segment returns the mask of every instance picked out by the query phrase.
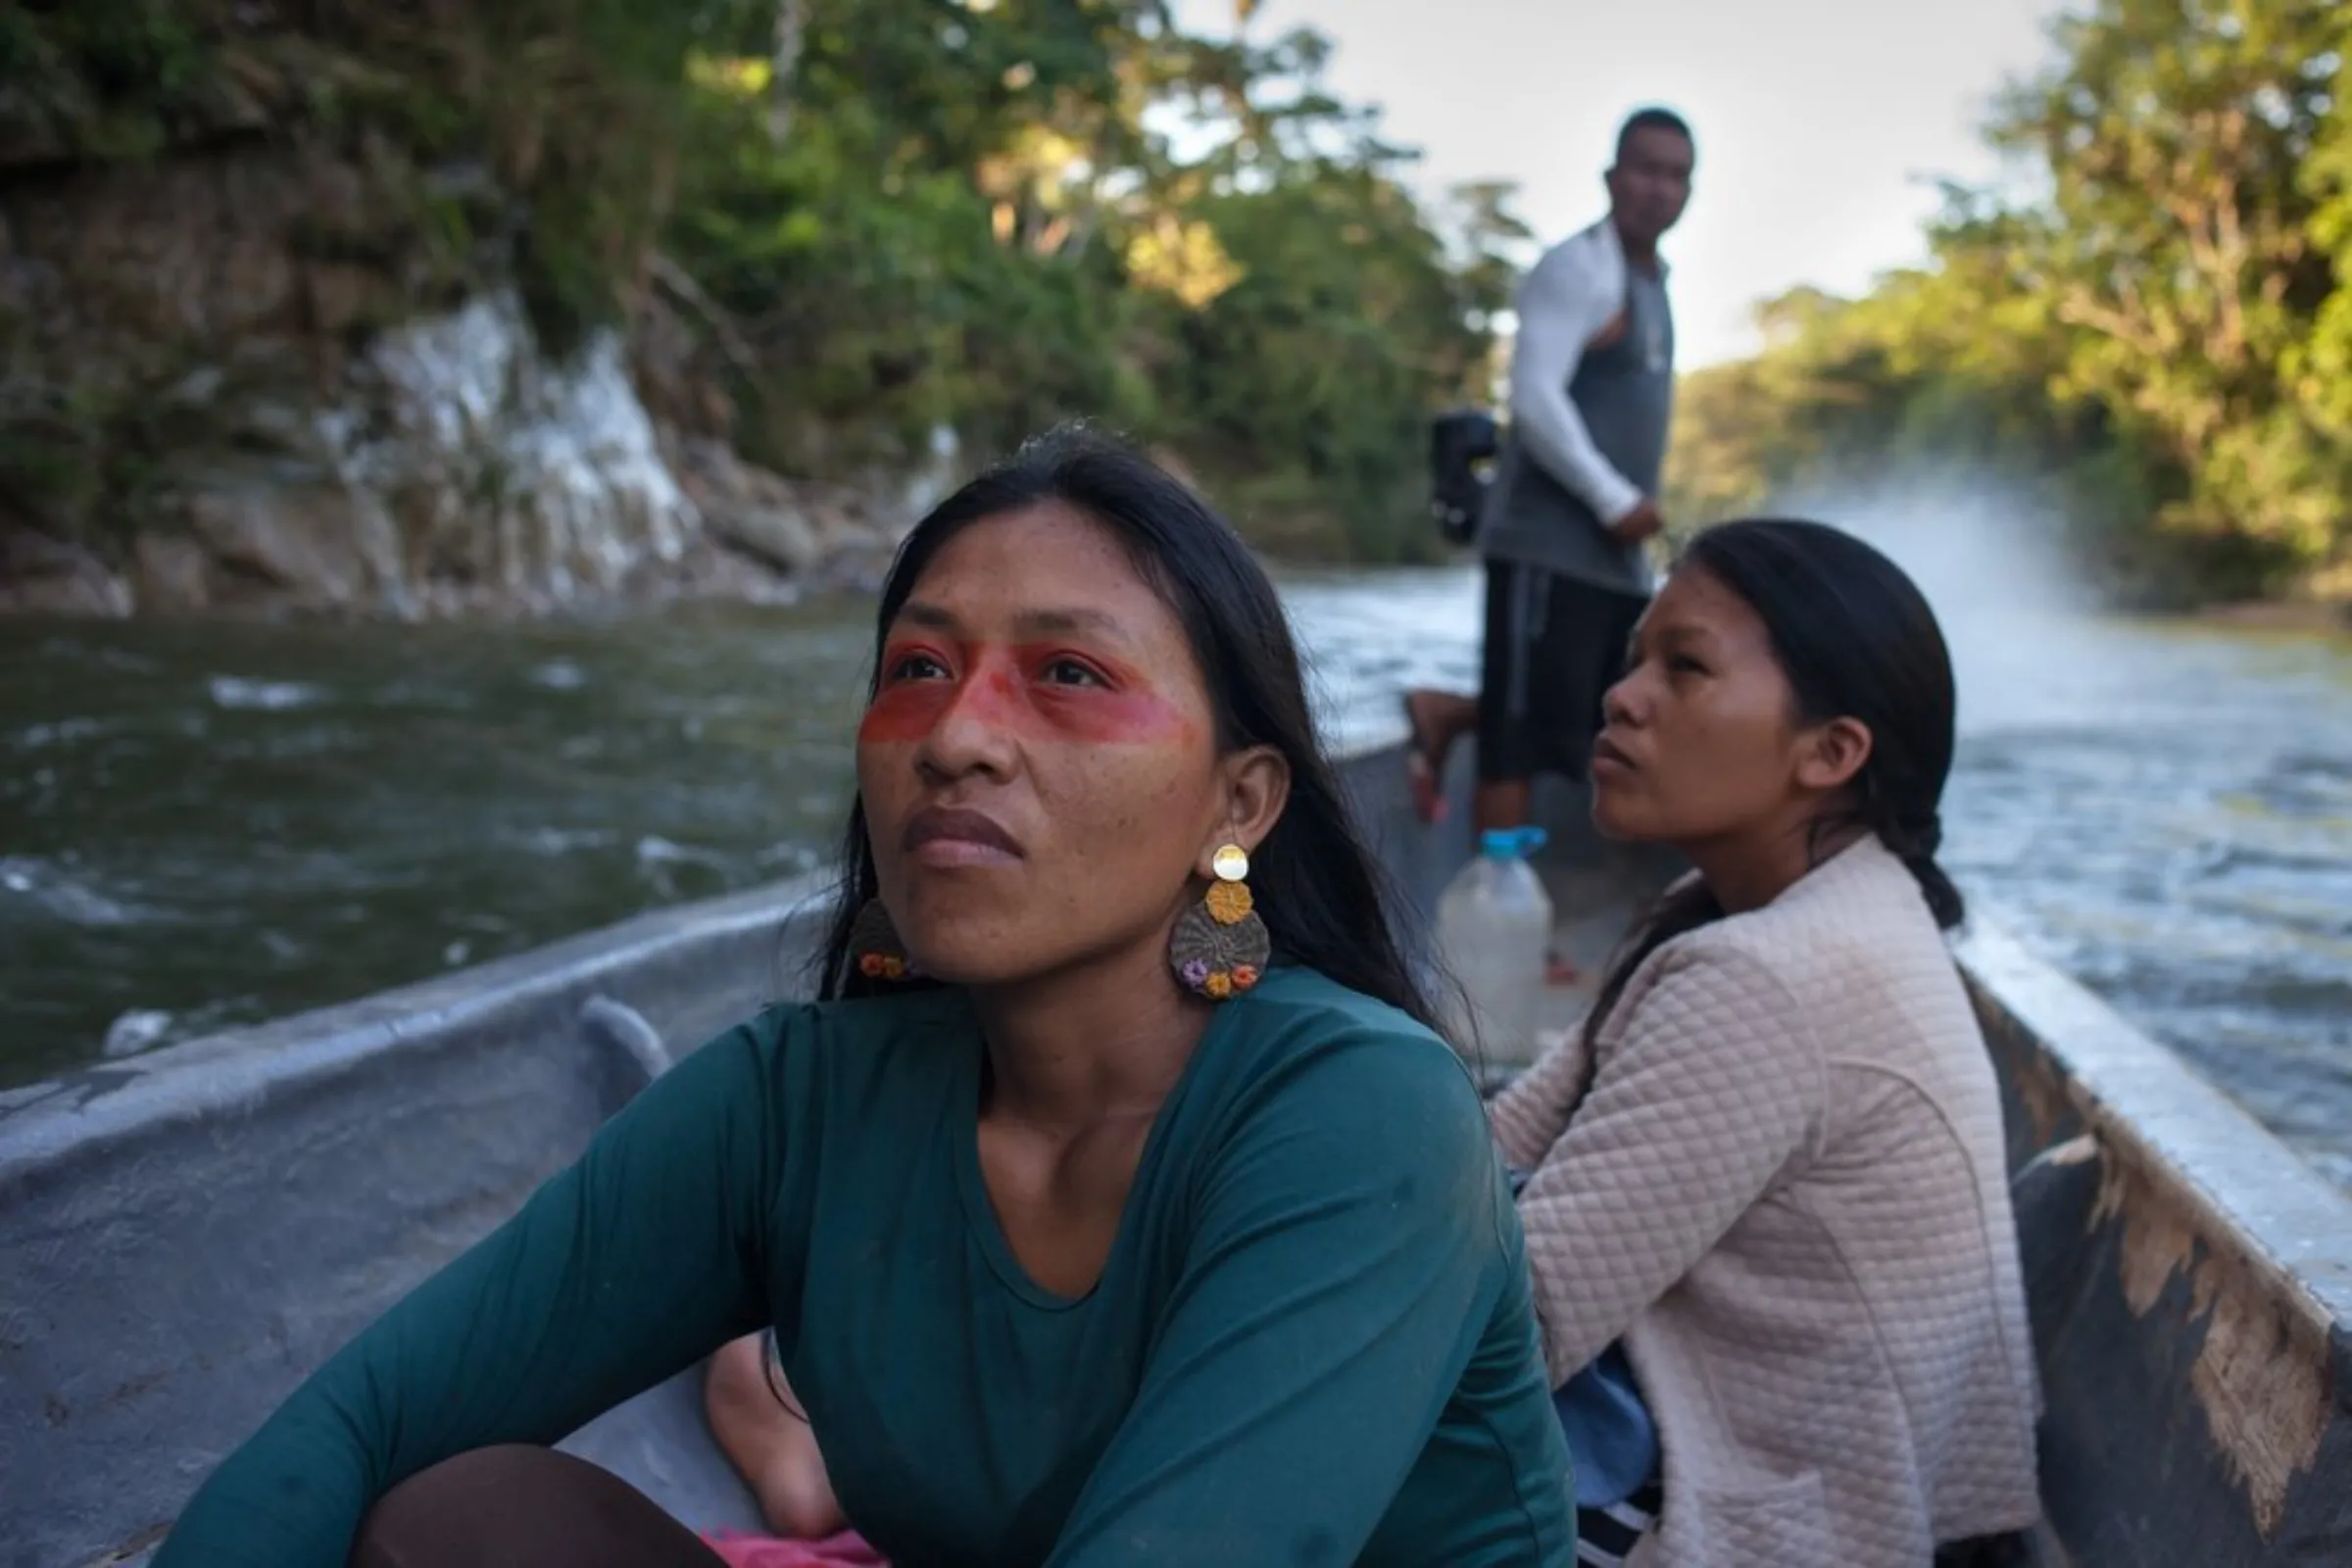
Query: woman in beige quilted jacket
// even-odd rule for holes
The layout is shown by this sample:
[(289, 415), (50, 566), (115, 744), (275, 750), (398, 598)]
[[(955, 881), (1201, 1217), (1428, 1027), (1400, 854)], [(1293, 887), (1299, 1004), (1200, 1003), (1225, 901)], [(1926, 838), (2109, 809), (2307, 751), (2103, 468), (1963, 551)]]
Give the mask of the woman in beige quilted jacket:
[(1630, 1365), (1629, 1408), (1598, 1424), (1604, 1457), (1662, 1457), (1655, 1529), (1631, 1546), (1630, 1562), (1698, 1568), (1758, 1564), (1906, 1568), (1984, 1552), (2037, 1520), (2034, 1435), (2037, 1404), (1993, 1070), (1941, 933), (1962, 919), (1962, 899), (1936, 864), (1939, 802), (1954, 751), (1954, 675), (1935, 615), (1911, 580), (1869, 545), (1819, 523), (1751, 519), (1698, 535), (1641, 622), (1627, 674), (1608, 693), (1592, 769), (1594, 821), (1609, 837), (1675, 846), (1694, 867), (1625, 942), (1587, 1023), (1494, 1102), (1492, 1120), (1510, 1163), (1532, 1172), (1519, 1199), (1549, 1362), (1575, 1441), (1577, 1404)]

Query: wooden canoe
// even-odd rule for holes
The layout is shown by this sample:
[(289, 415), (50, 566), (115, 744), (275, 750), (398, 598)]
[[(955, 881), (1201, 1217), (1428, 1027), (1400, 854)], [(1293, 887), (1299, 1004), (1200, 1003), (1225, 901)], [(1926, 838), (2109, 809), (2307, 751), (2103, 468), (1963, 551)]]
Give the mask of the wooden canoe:
[[(234, 1031), (0, 1095), (0, 1563), (9, 1568), (81, 1568), (144, 1561), (194, 1486), (308, 1371), (404, 1291), (504, 1217), (666, 1061), (770, 1000), (801, 993), (823, 889), (807, 880), (657, 912), (517, 956), (254, 1029)], [(2230, 1566), (2352, 1561), (2352, 1202), (2162, 1048), (1997, 931), (1980, 926), (1958, 948), (2006, 1087), (2012, 1163), (2047, 1409), (2040, 1440), (2051, 1562)], [(567, 1440), (698, 1528), (756, 1526), (750, 1499), (709, 1442), (691, 1373), (617, 1407)], [(1344, 758), (1359, 812), (1417, 919), (1469, 850), (1462, 777), (1448, 827), (1424, 830), (1408, 814), (1399, 739)], [(1564, 791), (1544, 801), (1556, 839), (1547, 860), (1571, 946), (1590, 961), (1655, 878), (1656, 863), (1611, 856), (1582, 826), (1578, 803)]]

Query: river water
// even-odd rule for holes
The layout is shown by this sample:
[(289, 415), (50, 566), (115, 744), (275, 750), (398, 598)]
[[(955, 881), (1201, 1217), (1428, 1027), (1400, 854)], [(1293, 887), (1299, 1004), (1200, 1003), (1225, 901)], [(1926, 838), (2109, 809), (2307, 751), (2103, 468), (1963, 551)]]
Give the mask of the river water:
[[(747, 886), (822, 864), (845, 805), (848, 736), (863, 672), (869, 605), (849, 599), (781, 611), (524, 625), (0, 624), (0, 1084), (19, 1083), (100, 1057), (340, 1000), (525, 948), (648, 907)], [(1938, 597), (1962, 670), (1963, 749), (1947, 808), (1947, 860), (1979, 905), (2198, 1065), (2331, 1177), (2352, 1186), (2352, 641), (2098, 620), (2012, 604), (2000, 577), (1976, 574)], [(1472, 683), (1480, 588), (1471, 570), (1296, 577), (1285, 584), (1335, 737), (1390, 723), (1400, 685)]]

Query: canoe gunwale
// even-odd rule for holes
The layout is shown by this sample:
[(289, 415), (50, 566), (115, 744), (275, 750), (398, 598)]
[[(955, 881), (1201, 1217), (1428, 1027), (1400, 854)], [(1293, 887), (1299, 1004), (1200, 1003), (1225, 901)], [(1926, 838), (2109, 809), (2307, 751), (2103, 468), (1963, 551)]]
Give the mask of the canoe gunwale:
[[(387, 1059), (408, 1058), (495, 1031), (506, 1018), (544, 1012), (553, 1005), (577, 1013), (598, 998), (612, 975), (659, 967), (666, 957), (750, 932), (782, 940), (789, 924), (813, 912), (834, 885), (828, 873), (812, 873), (721, 898), (660, 909), (501, 959), (268, 1023), (210, 1035), (115, 1062), (103, 1062), (0, 1094), (0, 1204), (19, 1183), (59, 1177), (80, 1160), (96, 1157), (176, 1122), (248, 1116), (278, 1098), (340, 1085), (356, 1069)], [(623, 1043), (606, 1030), (590, 1029), (589, 1037), (606, 1041), (637, 1065)]]
[(2026, 1034), (2055, 1074), (2018, 1086), (2035, 1098), (2025, 1103), (2030, 1141), (2038, 1149), (2058, 1142), (2070, 1120), (2092, 1132), (2104, 1148), (2136, 1168), (2168, 1171), (2201, 1237), (2243, 1252), (2247, 1263), (2321, 1322), (2352, 1323), (2352, 1196), (2330, 1183), (2182, 1058), (2124, 1019), (2081, 983), (2032, 956), (2006, 930), (1979, 921), (1962, 936), (1955, 953), (1983, 1019), (1996, 1032)]
[(2230, 1564), (2352, 1561), (2352, 1200), (2191, 1067), (1993, 925), (1975, 924), (1955, 951), (2001, 1075), (2022, 1250), (2045, 1403), (2040, 1435), (2044, 1505), (2074, 1561)]

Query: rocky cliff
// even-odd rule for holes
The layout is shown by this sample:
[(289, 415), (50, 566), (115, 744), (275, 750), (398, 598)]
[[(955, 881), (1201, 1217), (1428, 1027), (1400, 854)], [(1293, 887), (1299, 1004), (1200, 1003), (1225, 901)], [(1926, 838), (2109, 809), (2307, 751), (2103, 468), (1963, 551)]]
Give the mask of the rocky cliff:
[(608, 317), (560, 338), (526, 306), (533, 209), (508, 173), (471, 150), (441, 157), (386, 131), (388, 85), (359, 57), (330, 49), (264, 5), (245, 5), (172, 69), (170, 94), (141, 103), (133, 139), (93, 57), (55, 44), (61, 12), (34, 7), (0, 24), (0, 608), (102, 614), (248, 608), (418, 615), (472, 610), (530, 611), (618, 599), (789, 596), (809, 581), (870, 572), (907, 519), (906, 510), (840, 487), (799, 484), (741, 463), (727, 444), (730, 409), (675, 304), (648, 281)]

